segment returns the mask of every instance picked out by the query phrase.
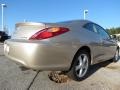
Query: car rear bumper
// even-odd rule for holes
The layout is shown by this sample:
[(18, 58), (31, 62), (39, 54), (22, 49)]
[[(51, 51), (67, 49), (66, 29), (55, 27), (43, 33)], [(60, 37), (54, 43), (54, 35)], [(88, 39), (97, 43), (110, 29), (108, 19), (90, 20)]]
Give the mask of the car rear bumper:
[(61, 45), (56, 45), (55, 43), (53, 44), (41, 42), (39, 44), (34, 42), (28, 41), (23, 41), (25, 42), (21, 41), (11, 40), (7, 40), (6, 42), (5, 40), (4, 47), (4, 52), (5, 56), (6, 56), (12, 60), (28, 68), (31, 68), (37, 70), (68, 70), (70, 66), (72, 61), (72, 56), (73, 58), (72, 53), (74, 50), (71, 48), (67, 46), (69, 45), (65, 45), (59, 46)]

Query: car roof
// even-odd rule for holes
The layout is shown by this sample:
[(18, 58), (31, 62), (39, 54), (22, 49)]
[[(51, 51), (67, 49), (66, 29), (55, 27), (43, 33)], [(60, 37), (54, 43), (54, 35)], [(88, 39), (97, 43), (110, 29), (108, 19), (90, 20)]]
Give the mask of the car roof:
[(59, 23), (65, 23), (78, 22), (92, 22), (88, 20), (68, 20), (70, 21), (66, 21), (58, 22)]
[(94, 23), (92, 21), (86, 20), (70, 20), (68, 21), (58, 22), (55, 24), (76, 24), (76, 23), (82, 26), (86, 24), (87, 23)]

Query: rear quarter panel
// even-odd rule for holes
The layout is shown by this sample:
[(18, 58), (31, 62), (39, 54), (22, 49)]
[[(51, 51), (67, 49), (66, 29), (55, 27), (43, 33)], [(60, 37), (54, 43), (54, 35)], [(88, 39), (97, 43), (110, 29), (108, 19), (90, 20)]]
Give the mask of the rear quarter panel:
[(95, 63), (104, 58), (102, 58), (102, 53), (103, 51), (100, 45), (101, 40), (99, 36), (99, 35), (96, 34), (83, 28), (82, 28), (81, 24), (77, 23), (73, 23), (75, 24), (71, 24), (67, 25), (68, 24), (60, 25), (54, 25), (52, 26), (57, 26), (66, 27), (70, 29), (70, 31), (62, 35), (54, 37), (48, 40), (52, 43), (56, 43), (59, 46), (65, 45), (65, 48), (62, 50), (65, 50), (65, 55), (67, 55), (69, 57), (68, 62), (68, 63), (70, 66), (75, 55), (80, 48), (84, 46), (88, 46), (90, 48), (91, 52), (91, 64)]

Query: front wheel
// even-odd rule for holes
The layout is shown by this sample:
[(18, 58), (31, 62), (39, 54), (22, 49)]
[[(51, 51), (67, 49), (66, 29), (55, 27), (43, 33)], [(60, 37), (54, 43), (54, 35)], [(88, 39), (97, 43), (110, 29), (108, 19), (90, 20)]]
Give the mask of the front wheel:
[(118, 50), (117, 48), (114, 56), (113, 61), (116, 62), (119, 60), (119, 47)]
[(71, 71), (70, 71), (72, 75), (71, 75), (73, 79), (78, 80), (76, 81), (80, 81), (84, 79), (85, 79), (88, 74), (90, 63), (90, 55), (87, 51), (83, 50), (79, 52), (76, 56), (72, 67)]

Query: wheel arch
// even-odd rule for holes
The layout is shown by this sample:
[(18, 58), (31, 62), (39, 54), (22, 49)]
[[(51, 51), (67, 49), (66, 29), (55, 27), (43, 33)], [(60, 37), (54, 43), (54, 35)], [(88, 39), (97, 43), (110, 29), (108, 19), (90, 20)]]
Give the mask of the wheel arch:
[[(79, 48), (75, 54), (71, 63), (71, 65), (69, 69), (69, 71), (70, 71), (72, 67), (76, 57), (81, 50), (84, 50), (88, 52), (90, 56), (90, 62), (91, 62), (91, 51), (90, 47), (86, 46), (83, 46)], [(91, 63), (90, 63), (90, 64), (91, 64)]]

